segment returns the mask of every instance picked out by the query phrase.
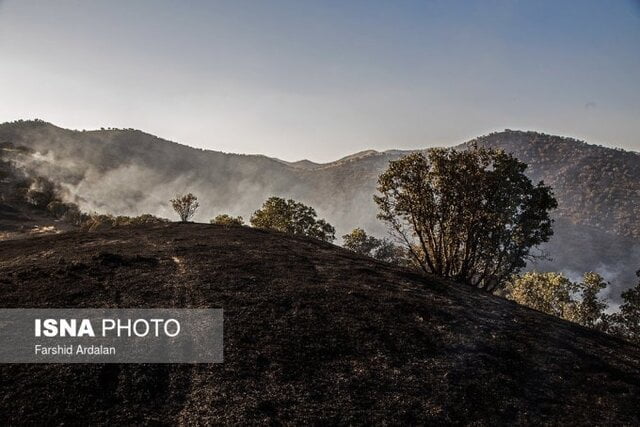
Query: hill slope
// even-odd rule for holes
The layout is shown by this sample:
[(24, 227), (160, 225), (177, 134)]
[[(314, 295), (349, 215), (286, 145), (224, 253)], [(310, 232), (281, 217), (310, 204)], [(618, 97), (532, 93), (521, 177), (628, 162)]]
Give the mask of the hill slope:
[[(262, 156), (237, 155), (196, 149), (170, 142), (136, 130), (106, 130), (82, 132), (63, 129), (44, 122), (19, 122), (0, 124), (0, 143), (28, 149), (21, 151), (1, 152), (33, 173), (48, 177), (63, 186), (69, 199), (77, 201), (85, 210), (122, 215), (149, 213), (165, 217), (173, 216), (168, 200), (176, 194), (190, 191), (199, 196), (201, 207), (195, 219), (204, 222), (223, 212), (248, 218), (268, 196), (275, 195), (294, 198), (315, 207), (320, 215), (336, 226), (339, 236), (359, 226), (379, 236), (386, 235), (385, 226), (376, 219), (376, 208), (372, 200), (378, 175), (386, 168), (389, 162), (407, 153), (398, 150), (379, 153), (372, 150), (352, 155), (329, 164), (316, 164), (304, 161), (291, 164)], [(537, 269), (563, 271), (574, 277), (593, 269), (615, 283), (610, 295), (617, 298), (621, 289), (635, 283), (635, 273), (640, 264), (640, 154), (591, 145), (572, 139), (531, 132), (505, 131), (478, 138), (477, 143), (504, 148), (531, 166), (528, 172), (532, 179), (545, 181), (553, 186), (559, 202), (555, 236), (545, 249), (554, 260), (530, 266)]]
[(542, 180), (552, 186), (560, 201), (558, 215), (569, 220), (573, 223), (594, 227), (620, 235), (640, 239), (640, 153), (588, 144), (582, 141), (534, 132), (505, 131), (478, 138), (471, 142), (502, 148), (511, 153), (529, 165), (527, 173), (534, 180)]
[(0, 305), (6, 307), (222, 307), (225, 311), (224, 364), (210, 365), (0, 365), (0, 423), (106, 423), (268, 423), (397, 423), (636, 424), (640, 423), (640, 349), (619, 340), (467, 288), (423, 277), (359, 256), (326, 243), (242, 227), (232, 228), (194, 224), (173, 224), (161, 226), (116, 229), (97, 233), (71, 233), (0, 242)]

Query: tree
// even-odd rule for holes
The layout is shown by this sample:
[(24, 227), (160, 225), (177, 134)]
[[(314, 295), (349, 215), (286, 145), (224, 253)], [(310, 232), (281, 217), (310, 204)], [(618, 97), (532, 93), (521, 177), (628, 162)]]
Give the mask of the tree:
[(227, 226), (240, 226), (244, 225), (244, 221), (242, 216), (233, 217), (227, 214), (221, 214), (210, 220), (210, 223), (213, 224)]
[(188, 195), (177, 195), (175, 199), (170, 200), (173, 208), (178, 214), (180, 218), (181, 222), (186, 222), (190, 220), (199, 206), (197, 199), (198, 198), (191, 193), (186, 194)]
[(605, 318), (605, 311), (607, 307), (606, 301), (598, 297), (598, 293), (608, 285), (600, 275), (591, 272), (585, 273), (581, 282), (573, 282), (560, 273), (549, 272), (545, 273), (529, 272), (519, 276), (513, 277), (505, 288), (507, 298), (532, 308), (588, 327), (597, 328), (601, 327)]
[(374, 249), (372, 257), (381, 261), (403, 266), (411, 266), (411, 260), (407, 258), (406, 251), (401, 247), (392, 243), (389, 239), (381, 239), (379, 245)]
[(580, 296), (580, 301), (571, 310), (568, 319), (585, 326), (594, 328), (599, 327), (602, 321), (604, 313), (607, 308), (607, 303), (597, 295), (609, 285), (599, 274), (592, 272), (588, 272), (584, 274), (582, 282), (578, 283), (576, 287)]
[(356, 228), (348, 234), (343, 235), (343, 247), (361, 255), (370, 256), (374, 250), (380, 245), (380, 241), (375, 237), (367, 235), (363, 229), (359, 228)]
[(287, 200), (277, 197), (269, 197), (259, 210), (255, 211), (250, 220), (252, 226), (259, 228), (272, 229), (291, 234), (307, 236), (330, 242), (335, 239), (335, 228), (322, 219), (316, 220), (317, 214), (313, 208), (291, 199)]
[(528, 165), (501, 150), (472, 146), (463, 151), (452, 149), (432, 149), (427, 154), (415, 153), (391, 162), (387, 170), (378, 178), (378, 195), (373, 197), (379, 208), (378, 217), (388, 223), (391, 229), (400, 239), (417, 265), (427, 272), (492, 291), (503, 285), (508, 278), (526, 265), (526, 260), (533, 258), (532, 248), (549, 239), (553, 232), (549, 211), (558, 206), (550, 188), (541, 182), (534, 186), (524, 173)]
[(368, 256), (383, 261), (396, 264), (404, 264), (404, 251), (387, 239), (379, 239), (368, 235), (362, 228), (356, 228), (349, 233), (342, 236), (343, 240), (343, 246), (348, 249), (361, 255)]
[(115, 216), (108, 214), (97, 214), (86, 215), (86, 217), (80, 225), (83, 230), (88, 231), (93, 231), (106, 230), (117, 227), (151, 224), (161, 224), (168, 223), (169, 220), (149, 214), (144, 214), (135, 217), (123, 216)]
[(573, 302), (572, 294), (577, 291), (574, 283), (561, 274), (550, 272), (546, 273), (528, 272), (522, 275), (514, 277), (507, 285), (505, 289), (508, 298), (518, 303), (554, 316), (562, 318), (567, 318), (570, 311), (570, 307)]
[[(615, 313), (609, 317), (610, 323), (610, 332), (640, 344), (640, 280), (637, 285), (621, 294), (623, 301), (619, 309), (619, 312)], [(635, 273), (640, 279), (640, 269)]]

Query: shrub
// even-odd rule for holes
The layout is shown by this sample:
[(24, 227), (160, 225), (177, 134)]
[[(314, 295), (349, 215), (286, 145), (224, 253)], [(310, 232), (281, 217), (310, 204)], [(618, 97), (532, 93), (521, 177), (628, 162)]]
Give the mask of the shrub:
[(77, 204), (73, 203), (68, 203), (62, 202), (58, 200), (54, 200), (47, 205), (47, 209), (53, 216), (66, 222), (77, 226), (81, 225), (83, 221), (87, 220), (90, 217), (81, 212)]
[(233, 217), (227, 214), (221, 214), (210, 220), (210, 223), (213, 224), (227, 226), (240, 226), (244, 225), (244, 221), (242, 216)]
[(116, 227), (135, 225), (169, 223), (167, 219), (157, 217), (150, 214), (144, 214), (136, 217), (122, 216), (115, 216), (108, 214), (93, 214), (88, 216), (82, 223), (81, 228), (87, 231), (94, 231), (110, 229)]
[(55, 186), (47, 179), (38, 177), (33, 180), (30, 187), (27, 191), (25, 196), (25, 200), (36, 207), (43, 209), (47, 207), (49, 203), (55, 200)]
[(345, 248), (362, 255), (368, 256), (386, 262), (402, 265), (407, 264), (406, 259), (405, 251), (401, 248), (395, 245), (389, 239), (379, 239), (368, 235), (362, 228), (356, 228), (349, 233), (342, 236), (343, 240), (343, 245)]

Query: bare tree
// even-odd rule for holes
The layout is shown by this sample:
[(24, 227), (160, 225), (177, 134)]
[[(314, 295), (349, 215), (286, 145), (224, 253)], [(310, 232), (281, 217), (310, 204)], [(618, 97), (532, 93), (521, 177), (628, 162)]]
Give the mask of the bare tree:
[(196, 196), (191, 193), (184, 195), (177, 195), (175, 199), (170, 200), (173, 208), (176, 211), (180, 217), (181, 222), (186, 222), (190, 220), (199, 206)]

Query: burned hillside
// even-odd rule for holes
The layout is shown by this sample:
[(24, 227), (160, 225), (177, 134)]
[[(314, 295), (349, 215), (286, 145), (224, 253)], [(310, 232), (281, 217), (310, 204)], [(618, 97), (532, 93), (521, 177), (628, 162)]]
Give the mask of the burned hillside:
[(563, 321), (473, 289), (396, 268), (316, 240), (247, 228), (196, 224), (169, 224), (150, 226), (132, 226), (94, 233), (77, 232), (0, 242), (0, 299), (3, 307), (167, 307), (224, 308), (224, 364), (207, 365), (1, 365), (0, 422), (50, 424), (82, 422), (98, 424), (115, 423), (173, 424), (195, 419), (203, 423), (385, 423), (448, 423), (583, 424), (637, 424), (640, 401), (640, 349), (624, 341)]

